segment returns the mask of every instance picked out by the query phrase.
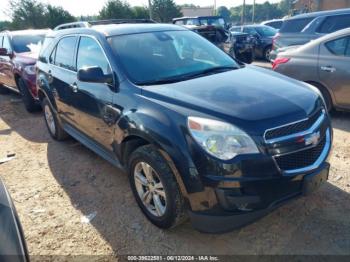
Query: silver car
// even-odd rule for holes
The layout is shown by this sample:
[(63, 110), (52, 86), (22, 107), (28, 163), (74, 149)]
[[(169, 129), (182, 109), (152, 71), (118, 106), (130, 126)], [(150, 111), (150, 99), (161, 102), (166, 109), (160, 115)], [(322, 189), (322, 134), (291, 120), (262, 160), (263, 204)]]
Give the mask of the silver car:
[(325, 36), (320, 38), (300, 47), (290, 48), (283, 52), (279, 53), (273, 64), (273, 70), (280, 73), (288, 76), (308, 83), (318, 88), (322, 93), (329, 110), (333, 108), (340, 110), (350, 110), (350, 27)]

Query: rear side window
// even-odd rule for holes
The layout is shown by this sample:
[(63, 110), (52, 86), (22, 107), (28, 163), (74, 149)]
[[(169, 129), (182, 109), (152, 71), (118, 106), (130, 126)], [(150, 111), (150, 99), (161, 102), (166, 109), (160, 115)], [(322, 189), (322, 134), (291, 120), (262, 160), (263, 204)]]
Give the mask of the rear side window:
[(184, 25), (184, 21), (182, 20), (178, 20), (174, 22), (176, 23), (174, 24), (179, 25)]
[(295, 19), (285, 20), (280, 30), (281, 33), (297, 33), (302, 31), (314, 18), (303, 18), (299, 19)]
[(346, 14), (348, 15), (339, 15), (335, 16), (327, 17), (318, 29), (317, 32), (320, 33), (331, 33), (345, 28), (350, 27), (350, 14)]
[(330, 52), (335, 55), (340, 56), (350, 56), (350, 40), (349, 42), (350, 37), (343, 37), (326, 43), (325, 45)]
[(265, 24), (268, 26), (270, 26), (276, 29), (280, 29), (283, 23), (282, 21), (274, 21), (276, 22), (272, 22)]
[(57, 66), (70, 70), (75, 71), (74, 54), (75, 50), (76, 40), (77, 38), (74, 36), (69, 36), (71, 37), (66, 37), (60, 40), (56, 48), (56, 53), (54, 63)]
[(103, 51), (98, 43), (93, 39), (89, 37), (81, 37), (81, 39), (79, 45), (78, 53), (77, 58), (77, 66), (78, 70), (85, 67), (99, 67), (103, 70), (104, 74), (110, 74), (111, 72), (108, 61), (107, 60), (105, 56)]

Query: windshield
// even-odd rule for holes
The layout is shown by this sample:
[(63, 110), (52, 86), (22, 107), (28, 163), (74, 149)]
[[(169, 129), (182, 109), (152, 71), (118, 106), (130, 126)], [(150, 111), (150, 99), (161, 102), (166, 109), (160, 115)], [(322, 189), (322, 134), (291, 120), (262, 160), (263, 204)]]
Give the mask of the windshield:
[(261, 27), (256, 27), (256, 30), (259, 34), (260, 35), (264, 37), (271, 37), (275, 35), (275, 34), (279, 31), (271, 27), (267, 26), (263, 26)]
[(200, 24), (203, 25), (209, 25), (220, 26), (224, 27), (225, 26), (225, 22), (223, 18), (199, 18)]
[(16, 35), (12, 37), (12, 42), (14, 51), (17, 53), (31, 52), (35, 53), (39, 53), (40, 50), (44, 39), (46, 35)]
[(116, 36), (110, 38), (110, 43), (118, 59), (132, 82), (140, 85), (155, 84), (161, 81), (172, 80), (173, 82), (180, 81), (193, 77), (198, 77), (201, 72), (210, 72), (216, 69), (235, 69), (240, 67), (231, 57), (196, 33), (189, 31), (167, 31), (165, 32), (154, 32)]

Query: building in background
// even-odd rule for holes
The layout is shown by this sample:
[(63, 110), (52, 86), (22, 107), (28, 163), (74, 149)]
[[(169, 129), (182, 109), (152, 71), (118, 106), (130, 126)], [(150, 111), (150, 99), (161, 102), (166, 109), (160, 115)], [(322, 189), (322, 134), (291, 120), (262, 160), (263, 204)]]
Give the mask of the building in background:
[(293, 3), (293, 8), (295, 13), (303, 13), (319, 11), (330, 10), (345, 8), (350, 8), (350, 0), (295, 0)]
[(208, 7), (183, 7), (182, 6), (181, 11), (184, 17), (202, 16), (209, 16), (214, 15), (214, 7), (212, 6)]

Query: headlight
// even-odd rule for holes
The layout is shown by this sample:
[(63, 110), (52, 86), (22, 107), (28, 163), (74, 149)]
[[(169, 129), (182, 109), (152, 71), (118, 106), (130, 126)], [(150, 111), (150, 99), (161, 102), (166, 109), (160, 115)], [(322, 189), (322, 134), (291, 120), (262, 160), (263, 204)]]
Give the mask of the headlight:
[(256, 145), (250, 136), (243, 131), (236, 127), (230, 124), (223, 122), (215, 120), (197, 117), (188, 117), (188, 128), (192, 136), (196, 141), (205, 151), (214, 156), (222, 160), (228, 160), (233, 158), (238, 155), (245, 154), (249, 154), (260, 153)]
[(32, 65), (24, 67), (24, 72), (25, 70), (26, 74), (31, 75), (35, 75), (36, 71), (36, 69), (35, 65)]

